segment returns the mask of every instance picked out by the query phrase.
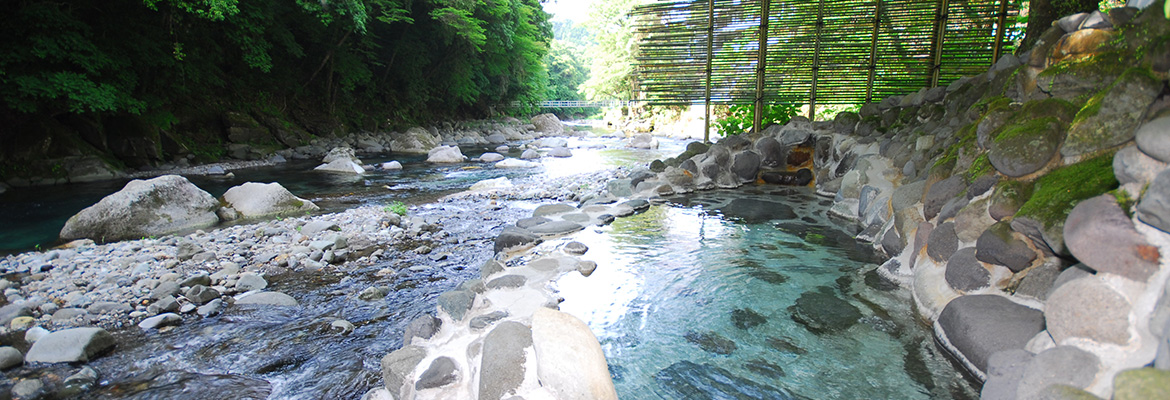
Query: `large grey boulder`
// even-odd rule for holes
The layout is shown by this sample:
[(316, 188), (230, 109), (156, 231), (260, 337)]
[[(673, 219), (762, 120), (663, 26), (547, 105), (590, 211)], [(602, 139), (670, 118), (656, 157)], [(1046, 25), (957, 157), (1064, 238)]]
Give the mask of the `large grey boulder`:
[(1158, 269), (1160, 256), (1158, 249), (1150, 245), (1141, 234), (1136, 231), (1133, 224), (1117, 204), (1113, 196), (1107, 194), (1085, 200), (1077, 204), (1069, 214), (1064, 226), (1064, 240), (1069, 250), (1080, 262), (1100, 272), (1116, 274), (1143, 283)]
[(989, 143), (988, 160), (997, 171), (1009, 177), (1022, 177), (1038, 171), (1050, 162), (1057, 153), (1060, 147), (1064, 129), (1060, 122), (1053, 118), (1044, 118), (1008, 127)]
[(979, 236), (976, 242), (977, 259), (984, 262), (1006, 266), (1013, 272), (1019, 272), (1028, 267), (1037, 257), (1036, 253), (1025, 243), (1014, 235), (1010, 224), (1005, 222), (997, 222), (991, 226)]
[(531, 121), (537, 132), (546, 135), (558, 135), (564, 133), (565, 128), (563, 124), (556, 115), (549, 113), (534, 116)]
[(499, 324), (484, 338), (483, 353), (481, 360), (478, 392), (480, 400), (498, 400), (509, 394), (514, 394), (523, 382), (525, 376), (526, 352), (527, 348), (533, 345), (532, 329), (518, 322), (506, 321)]
[(1060, 343), (1070, 338), (1085, 338), (1100, 343), (1111, 343), (1124, 346), (1130, 341), (1129, 322), (1130, 304), (1121, 293), (1117, 292), (1097, 276), (1087, 276), (1066, 283), (1054, 290), (1048, 298), (1044, 314), (1048, 331), (1056, 342)]
[(343, 160), (358, 161), (357, 157), (353, 148), (346, 146), (332, 148), (323, 158), (321, 162), (328, 164), (338, 160)]
[(1134, 139), (1136, 131), (1147, 108), (1156, 99), (1162, 88), (1162, 82), (1142, 72), (1131, 71), (1125, 73), (1100, 95), (1094, 96), (1078, 115), (1074, 123), (1070, 128), (1060, 153), (1066, 157), (1071, 157), (1095, 153), (1127, 142)]
[(990, 286), (990, 273), (975, 256), (976, 250), (974, 247), (968, 247), (957, 251), (947, 260), (946, 265), (945, 278), (947, 282), (953, 289), (964, 292), (972, 291), (988, 287)]
[(331, 162), (322, 164), (314, 168), (315, 171), (330, 172), (353, 174), (362, 174), (365, 172), (364, 168), (353, 160), (349, 159), (338, 159)]
[(433, 134), (425, 129), (418, 127), (413, 127), (404, 132), (395, 135), (390, 144), (391, 150), (397, 153), (426, 154), (429, 150), (434, 148), (440, 144), (440, 140), (438, 136)]
[(1141, 221), (1154, 227), (1166, 232), (1170, 232), (1170, 168), (1157, 175), (1148, 188), (1146, 193), (1137, 206), (1136, 214)]
[(457, 146), (439, 146), (429, 151), (428, 154), (427, 162), (434, 163), (459, 163), (465, 161), (466, 157), (461, 152)]
[(426, 355), (426, 350), (418, 346), (405, 346), (388, 354), (382, 358), (380, 363), (385, 387), (391, 394), (394, 399), (400, 399), (400, 393), (405, 383), (405, 378), (413, 372), (413, 371)]
[(115, 345), (114, 337), (102, 328), (87, 327), (83, 328), (74, 328), (53, 332), (37, 340), (29, 350), (25, 358), (29, 362), (42, 362), (51, 363), (89, 361), (93, 357)]
[(1166, 163), (1170, 163), (1170, 116), (1164, 116), (1148, 122), (1143, 125), (1137, 130), (1135, 140), (1139, 149), (1144, 153), (1157, 160)]
[(957, 298), (948, 303), (940, 314), (936, 324), (935, 333), (945, 336), (941, 339), (957, 352), (956, 357), (965, 361), (977, 375), (984, 376), (987, 369), (989, 357), (996, 352), (1015, 349), (1021, 349), (1038, 333), (1044, 329), (1044, 317), (1040, 311), (1020, 305), (998, 295), (965, 295)]
[(1014, 349), (994, 353), (989, 357), (985, 383), (981, 391), (981, 398), (991, 400), (1002, 400), (1015, 399), (1020, 380), (1027, 366), (1034, 359), (1034, 354), (1022, 349)]
[(219, 220), (215, 212), (221, 205), (212, 195), (200, 189), (183, 177), (175, 175), (167, 175), (147, 180), (132, 180), (117, 192), (107, 196), (94, 205), (86, 208), (70, 218), (60, 232), (60, 237), (65, 240), (86, 238), (107, 242), (169, 234), (185, 230), (200, 229), (215, 225)]
[(1017, 389), (1017, 399), (1035, 399), (1051, 385), (1066, 385), (1082, 389), (1087, 388), (1094, 379), (1100, 368), (1100, 361), (1097, 356), (1073, 346), (1058, 346), (1038, 353), (1025, 369), (1020, 379)]
[(257, 292), (252, 294), (238, 298), (235, 303), (237, 305), (262, 305), (285, 306), (298, 306), (299, 304), (294, 298), (286, 294), (278, 292)]
[[(1153, 158), (1139, 150), (1136, 146), (1128, 146), (1118, 151), (1115, 155), (1113, 161), (1114, 174), (1121, 185), (1132, 183), (1137, 183), (1143, 186), (1155, 180), (1157, 175), (1168, 167), (1166, 163)], [(1170, 141), (1170, 130), (1165, 133)]]
[(319, 207), (310, 201), (296, 197), (281, 185), (275, 182), (266, 184), (262, 183), (249, 182), (230, 188), (224, 193), (223, 198), (229, 207), (234, 208), (243, 218), (258, 218), (283, 215), (297, 214), (319, 210)]

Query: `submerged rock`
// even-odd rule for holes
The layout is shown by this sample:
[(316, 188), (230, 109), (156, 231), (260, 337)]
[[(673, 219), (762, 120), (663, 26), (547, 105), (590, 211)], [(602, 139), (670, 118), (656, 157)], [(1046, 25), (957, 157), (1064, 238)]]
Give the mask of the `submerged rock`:
[(740, 329), (745, 330), (761, 325), (767, 322), (767, 319), (762, 315), (749, 308), (745, 309), (737, 309), (732, 311), (731, 318), (733, 325)]
[(727, 217), (738, 219), (750, 224), (763, 223), (772, 220), (789, 220), (797, 218), (797, 215), (791, 206), (781, 203), (752, 199), (737, 198), (719, 210)]
[(730, 354), (736, 350), (738, 346), (732, 341), (713, 331), (697, 332), (699, 331), (689, 331), (683, 336), (686, 340), (697, 345), (705, 351), (718, 354), (725, 355)]
[(765, 385), (734, 375), (728, 370), (708, 364), (699, 364), (689, 361), (680, 361), (655, 374), (655, 379), (660, 387), (675, 398), (684, 399), (786, 400), (791, 400), (797, 398), (785, 390)]
[(803, 325), (812, 332), (818, 334), (840, 332), (853, 326), (862, 317), (859, 308), (836, 296), (818, 291), (811, 291), (803, 294), (796, 301), (795, 305), (789, 308), (793, 320)]

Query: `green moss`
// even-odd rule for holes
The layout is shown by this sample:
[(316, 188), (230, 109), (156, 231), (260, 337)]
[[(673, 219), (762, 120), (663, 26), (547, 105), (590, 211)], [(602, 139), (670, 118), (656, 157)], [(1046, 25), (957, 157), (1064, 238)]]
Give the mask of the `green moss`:
[(975, 159), (971, 166), (968, 169), (965, 176), (968, 183), (974, 182), (978, 178), (988, 174), (994, 172), (994, 168), (990, 162), (987, 153), (983, 153)]
[(1110, 74), (1119, 74), (1130, 66), (1126, 62), (1130, 57), (1122, 52), (1105, 52), (1086, 57), (1063, 60), (1045, 69), (1038, 74), (1039, 77), (1048, 77), (1067, 74), (1080, 77), (1103, 76)]
[(1114, 154), (1110, 153), (1078, 163), (1060, 168), (1036, 180), (1034, 194), (1021, 208), (1015, 216), (1032, 218), (1040, 222), (1047, 228), (1063, 223), (1074, 206), (1081, 201), (1107, 192), (1117, 187), (1118, 183), (1113, 173), (1112, 162)]
[(1022, 117), (1032, 119), (1048, 117), (1054, 117), (1066, 123), (1072, 120), (1077, 111), (1080, 107), (1076, 104), (1066, 100), (1055, 98), (1027, 102), (1020, 108), (1019, 115)]
[(1060, 129), (1063, 124), (1056, 117), (1046, 117), (1048, 118), (1031, 119), (1027, 119), (1021, 123), (1005, 125), (993, 139), (997, 143), (1023, 138), (1038, 137), (1054, 129)]
[(985, 97), (971, 106), (982, 112), (980, 113), (985, 115), (993, 110), (1009, 108), (1012, 101), (1011, 99), (1003, 96), (995, 96), (991, 97)]

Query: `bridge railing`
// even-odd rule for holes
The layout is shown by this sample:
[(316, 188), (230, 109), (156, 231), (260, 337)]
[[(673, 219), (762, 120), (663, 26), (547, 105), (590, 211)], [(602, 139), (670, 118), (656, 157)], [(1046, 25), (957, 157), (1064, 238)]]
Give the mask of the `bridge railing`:
[[(539, 108), (594, 108), (619, 107), (633, 105), (632, 101), (615, 100), (597, 101), (565, 100), (550, 100), (537, 103), (528, 103)], [(514, 101), (509, 105), (514, 108), (526, 105), (518, 101)]]

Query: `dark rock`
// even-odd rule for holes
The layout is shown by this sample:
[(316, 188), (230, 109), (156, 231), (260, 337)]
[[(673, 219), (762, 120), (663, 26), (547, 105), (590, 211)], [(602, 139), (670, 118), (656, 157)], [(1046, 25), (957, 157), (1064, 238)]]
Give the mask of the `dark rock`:
[(697, 345), (705, 351), (722, 355), (727, 355), (737, 350), (737, 345), (732, 341), (713, 331), (698, 332), (696, 331), (689, 331), (683, 336), (687, 341)]
[(945, 278), (950, 286), (956, 290), (966, 292), (988, 287), (990, 286), (990, 274), (975, 257), (976, 249), (972, 247), (968, 247), (957, 251), (947, 260), (946, 267)]
[(1060, 122), (1052, 118), (1030, 120), (1021, 124), (1005, 127), (1002, 133), (989, 144), (988, 159), (996, 170), (1009, 177), (1022, 177), (1038, 171), (1050, 162), (1057, 153), (1064, 133), (1064, 128)]
[(508, 312), (502, 311), (494, 311), (494, 312), (472, 318), (469, 325), (472, 329), (478, 330), (483, 329), (500, 320), (509, 316)]
[(578, 231), (584, 229), (584, 226), (576, 222), (561, 220), (553, 220), (530, 228), (529, 231), (537, 235), (560, 235)]
[(1094, 380), (1100, 368), (1100, 363), (1097, 356), (1073, 346), (1058, 346), (1037, 354), (1032, 361), (1027, 365), (1018, 385), (1017, 396), (1021, 399), (1030, 399), (1037, 398), (1041, 391), (1055, 384), (1067, 385), (1077, 388), (1084, 389)]
[(588, 246), (583, 243), (577, 241), (573, 241), (565, 245), (562, 249), (565, 253), (576, 255), (581, 255), (585, 254), (588, 250)]
[(897, 230), (892, 227), (885, 232), (885, 233), (882, 237), (880, 243), (884, 252), (891, 257), (900, 254), (904, 249), (904, 245), (898, 234)]
[(635, 199), (620, 203), (631, 208), (637, 212), (641, 212), (646, 210), (650, 207), (650, 203), (646, 200), (642, 199)]
[(960, 211), (969, 204), (969, 199), (964, 196), (959, 196), (952, 199), (945, 204), (938, 215), (938, 221), (944, 222), (955, 218)]
[(519, 227), (509, 226), (503, 230), (499, 236), (494, 240), (494, 251), (497, 253), (508, 250), (533, 244), (538, 242), (538, 237), (532, 233)]
[(518, 220), (515, 225), (522, 229), (528, 229), (535, 226), (552, 221), (551, 219), (543, 217), (531, 217)]
[(751, 182), (755, 181), (758, 172), (761, 164), (761, 156), (752, 151), (743, 151), (734, 156), (729, 170), (737, 177), (740, 182)]
[(797, 215), (791, 206), (782, 203), (760, 200), (744, 198), (737, 198), (724, 207), (720, 210), (725, 217), (737, 219), (750, 224), (763, 223), (773, 220), (791, 220), (797, 218)]
[(802, 355), (807, 354), (807, 351), (792, 343), (792, 341), (786, 338), (776, 337), (769, 337), (765, 340), (768, 346), (778, 351), (786, 353), (792, 353), (798, 355)]
[(1070, 128), (1060, 153), (1067, 158), (1094, 153), (1117, 146), (1134, 139), (1136, 131), (1147, 108), (1157, 97), (1163, 86), (1162, 82), (1149, 76), (1149, 72), (1135, 72), (1125, 73), (1100, 95), (1091, 98)]
[(462, 291), (452, 291), (443, 293), (439, 296), (437, 301), (440, 308), (451, 316), (453, 320), (458, 321), (462, 320), (466, 312), (473, 304), (475, 297), (475, 292)]
[(754, 269), (746, 273), (753, 278), (758, 279), (773, 285), (779, 285), (788, 281), (788, 277), (777, 272), (764, 269)]
[(1155, 119), (1144, 124), (1137, 130), (1135, 140), (1139, 149), (1147, 155), (1155, 159), (1164, 163), (1170, 163), (1170, 116), (1165, 116)]
[(420, 316), (411, 321), (405, 329), (403, 336), (403, 346), (409, 346), (414, 338), (429, 339), (439, 330), (442, 324), (442, 320), (429, 314)]
[(487, 283), (487, 288), (490, 289), (517, 288), (522, 286), (527, 282), (527, 278), (522, 275), (506, 275), (492, 280)]
[(783, 369), (779, 366), (762, 359), (748, 360), (744, 365), (745, 369), (770, 379), (774, 379), (784, 377), (787, 375)]
[(999, 180), (998, 174), (988, 174), (975, 179), (968, 188), (967, 195), (968, 200), (981, 195), (996, 186)]
[(456, 381), (458, 371), (453, 359), (444, 356), (435, 359), (431, 364), (420, 376), (415, 384), (416, 390), (430, 389), (445, 386)]
[(540, 217), (577, 211), (577, 208), (571, 205), (563, 203), (556, 204), (548, 204), (537, 207), (533, 212), (533, 217)]
[(1065, 264), (1058, 258), (1054, 257), (1050, 257), (1040, 265), (1030, 270), (1026, 276), (1021, 280), (1019, 285), (1015, 291), (1015, 295), (1035, 298), (1041, 300), (1046, 300), (1056, 280)]
[(1143, 236), (1135, 230), (1134, 225), (1117, 204), (1113, 196), (1107, 194), (1085, 200), (1077, 204), (1069, 214), (1064, 227), (1064, 240), (1071, 253), (1081, 262), (1097, 271), (1115, 274), (1144, 283), (1158, 268), (1160, 257), (1158, 249), (1148, 244)]
[(953, 222), (947, 222), (939, 225), (931, 231), (927, 244), (927, 254), (933, 259), (938, 262), (944, 261), (950, 258), (955, 252), (958, 246), (958, 239), (955, 230), (955, 226)]
[(6, 370), (24, 364), (24, 358), (20, 351), (13, 347), (9, 346), (0, 347), (0, 370)]
[(1141, 221), (1154, 227), (1166, 232), (1170, 232), (1170, 168), (1158, 174), (1146, 191), (1146, 192), (1137, 206), (1136, 214)]
[(1031, 265), (1037, 254), (1022, 241), (1015, 238), (1012, 234), (1011, 224), (1000, 221), (988, 228), (976, 241), (976, 258), (980, 261), (1005, 266), (1013, 272), (1019, 272)]
[(196, 285), (191, 287), (184, 293), (184, 297), (196, 304), (201, 305), (219, 297), (220, 293), (214, 289), (201, 285)]
[(488, 333), (484, 340), (483, 353), (481, 359), (479, 383), (479, 400), (497, 400), (509, 393), (514, 393), (523, 381), (525, 375), (526, 349), (533, 345), (531, 328), (517, 322), (505, 321), (498, 325)]
[(761, 325), (767, 322), (767, 319), (762, 315), (749, 308), (745, 309), (737, 309), (732, 311), (731, 318), (733, 325), (740, 329), (745, 330)]
[(700, 365), (689, 361), (680, 361), (655, 374), (655, 379), (660, 387), (672, 398), (683, 399), (716, 399), (739, 400), (792, 400), (796, 398), (785, 390), (768, 386), (734, 375), (728, 370), (709, 364)]
[(485, 279), (497, 273), (504, 271), (504, 266), (496, 260), (488, 259), (480, 268), (480, 275), (481, 279)]
[(930, 220), (937, 216), (947, 202), (960, 195), (967, 186), (963, 176), (960, 174), (937, 182), (930, 186), (924, 199), (923, 212), (925, 219)]
[(796, 301), (795, 305), (789, 308), (793, 320), (805, 326), (811, 332), (819, 334), (840, 332), (853, 326), (862, 317), (859, 308), (836, 296), (818, 291), (804, 292)]
[(812, 182), (814, 177), (811, 170), (803, 168), (795, 172), (783, 171), (763, 171), (760, 175), (760, 179), (767, 183), (780, 185), (793, 186), (806, 186)]
[(936, 321), (939, 328), (935, 332), (945, 334), (944, 343), (948, 343), (960, 353), (955, 356), (968, 362), (982, 374), (987, 368), (989, 357), (996, 352), (1015, 349), (1023, 349), (1029, 340), (1044, 329), (1044, 317), (1040, 311), (1017, 304), (1004, 297), (996, 295), (966, 295), (953, 300), (946, 305)]
[(778, 168), (787, 158), (787, 149), (782, 146), (778, 141), (771, 137), (763, 137), (754, 144), (754, 151), (760, 155), (760, 165), (765, 168)]

